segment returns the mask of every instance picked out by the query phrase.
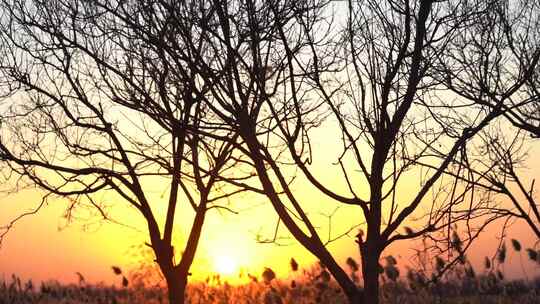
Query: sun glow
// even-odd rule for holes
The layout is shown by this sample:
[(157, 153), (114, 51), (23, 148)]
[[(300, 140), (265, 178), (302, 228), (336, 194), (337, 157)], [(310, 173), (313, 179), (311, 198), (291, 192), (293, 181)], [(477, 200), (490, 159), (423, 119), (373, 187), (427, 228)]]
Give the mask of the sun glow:
[(214, 267), (215, 271), (222, 275), (229, 275), (233, 274), (237, 271), (238, 267), (238, 264), (236, 260), (230, 256), (229, 256), (219, 255), (221, 256), (216, 256), (214, 259)]

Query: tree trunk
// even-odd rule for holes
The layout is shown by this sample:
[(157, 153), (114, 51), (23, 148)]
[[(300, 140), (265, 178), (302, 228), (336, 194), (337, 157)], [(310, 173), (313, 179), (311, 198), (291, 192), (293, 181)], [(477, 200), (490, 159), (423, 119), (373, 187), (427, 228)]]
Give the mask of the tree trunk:
[(365, 302), (364, 299), (363, 293), (359, 290), (357, 290), (357, 291), (351, 294), (347, 294), (347, 298), (350, 304), (366, 304), (369, 302)]
[(178, 274), (175, 274), (166, 279), (168, 291), (169, 304), (184, 304), (185, 300), (185, 291), (187, 283), (187, 275), (182, 278), (182, 276)]
[(362, 253), (362, 269), (364, 284), (364, 295), (363, 297), (364, 303), (375, 304), (379, 304), (379, 262), (380, 252), (377, 250), (368, 250), (369, 246), (366, 246)]

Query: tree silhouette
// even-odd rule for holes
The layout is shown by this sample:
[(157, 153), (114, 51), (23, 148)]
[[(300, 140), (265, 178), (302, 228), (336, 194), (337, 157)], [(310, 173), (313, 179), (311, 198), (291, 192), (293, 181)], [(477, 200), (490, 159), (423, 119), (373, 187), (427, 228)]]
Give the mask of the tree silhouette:
[[(465, 171), (467, 144), (501, 116), (508, 116), (511, 110), (499, 101), (471, 104), (470, 97), (496, 90), (508, 98), (525, 87), (537, 67), (537, 56), (523, 62), (519, 72), (504, 80), (505, 87), (489, 82), (480, 92), (464, 85), (451, 91), (456, 70), (450, 68), (462, 50), (455, 47), (453, 40), (478, 34), (487, 19), (500, 8), (497, 1), (460, 2), (406, 1), (351, 1), (339, 4), (321, 1), (301, 1), (291, 5), (295, 19), (284, 18), (286, 2), (269, 2), (245, 1), (247, 15), (232, 13), (227, 3), (216, 9), (218, 21), (210, 39), (215, 45), (213, 52), (224, 52), (216, 61), (203, 60), (195, 62), (207, 82), (216, 84), (209, 107), (242, 138), (245, 153), (250, 157), (264, 191), (283, 223), (294, 237), (324, 264), (343, 289), (351, 303), (378, 303), (379, 283), (379, 260), (383, 251), (393, 243), (445, 229), (447, 244), (451, 246), (451, 226), (461, 221), (466, 222), (468, 239), (462, 241), (470, 243), (487, 224), (500, 216), (487, 208), (490, 198), (474, 196), (475, 183), (458, 177)], [(362, 261), (364, 292), (359, 289), (331, 254), (306, 210), (305, 198), (291, 188), (290, 163), (319, 191), (335, 202), (359, 207), (363, 215), (357, 222), (366, 222), (367, 231), (359, 233), (357, 241)], [(342, 180), (326, 184), (313, 168), (317, 162), (315, 150), (325, 148), (312, 146), (314, 133), (330, 123), (338, 126), (342, 150), (336, 161)], [(483, 69), (488, 59), (468, 63), (471, 69)], [(413, 220), (415, 228), (411, 233), (401, 233), (399, 229)], [(333, 10), (347, 13), (339, 22), (334, 20)], [(470, 219), (483, 219), (475, 230), (470, 225)], [(339, 181), (347, 191), (335, 190)], [(511, 51), (511, 47), (503, 45), (505, 51)]]
[(536, 139), (529, 139), (530, 130), (519, 130), (512, 132), (507, 129), (503, 132), (500, 128), (495, 131), (481, 133), (482, 140), (476, 149), (470, 149), (468, 159), (468, 171), (459, 177), (465, 181), (474, 183), (478, 191), (484, 191), (493, 197), (490, 205), (486, 207), (494, 214), (498, 214), (502, 217), (508, 217), (520, 220), (527, 224), (536, 237), (540, 240), (540, 205), (536, 197), (536, 187), (534, 178), (525, 178), (526, 162), (529, 158), (527, 151), (532, 141), (533, 145)]
[[(228, 208), (218, 202), (250, 187), (232, 190), (227, 185), (248, 179), (252, 174), (241, 175), (237, 168), (242, 166), (242, 158), (234, 156), (234, 142), (238, 135), (217, 125), (206, 125), (212, 114), (201, 100), (213, 88), (197, 83), (198, 75), (182, 57), (198, 50), (183, 49), (181, 30), (186, 28), (173, 22), (191, 23), (194, 18), (204, 18), (204, 3), (187, 5), (176, 1), (10, 1), (2, 1), (1, 41), (2, 117), (0, 151), (4, 173), (17, 188), (35, 184), (46, 191), (45, 199), (53, 195), (69, 198), (68, 214), (85, 206), (93, 207), (105, 220), (112, 220), (106, 209), (106, 202), (113, 201), (129, 204), (144, 218), (149, 235), (149, 243), (168, 286), (170, 303), (183, 303), (186, 284), (208, 210), (214, 208)], [(189, 231), (186, 242), (180, 250), (173, 247), (173, 234), (181, 225)], [(178, 213), (191, 212), (194, 218), (192, 223), (177, 223)], [(227, 137), (229, 141), (219, 141), (194, 130), (211, 128), (213, 136)], [(174, 41), (176, 48), (170, 49), (165, 41)], [(152, 194), (163, 190), (163, 199)], [(4, 227), (3, 236), (11, 227), (14, 222)], [(227, 178), (232, 170), (236, 177)]]
[[(55, 194), (72, 197), (75, 203), (91, 203), (100, 210), (93, 193), (110, 190), (138, 209), (148, 223), (151, 245), (169, 286), (170, 302), (181, 303), (188, 274), (206, 212), (214, 200), (248, 190), (265, 195), (292, 236), (322, 262), (344, 291), (351, 303), (379, 303), (379, 261), (384, 250), (395, 242), (442, 231), (449, 249), (452, 245), (452, 227), (459, 222), (467, 223), (461, 249), (465, 249), (487, 224), (502, 215), (490, 208), (490, 196), (477, 196), (478, 178), (462, 178), (469, 171), (468, 146), (501, 117), (516, 125), (536, 120), (535, 116), (517, 119), (535, 105), (539, 50), (537, 40), (525, 39), (513, 45), (508, 25), (519, 19), (531, 23), (531, 33), (536, 29), (537, 5), (525, 0), (510, 8), (495, 0), (461, 1), (328, 1), (324, 0), (132, 1), (3, 1), (1, 74), (5, 100), (12, 105), (2, 120), (1, 156), (12, 173)], [(293, 188), (294, 178), (301, 177), (332, 202), (357, 208), (362, 215), (354, 221), (366, 225), (355, 241), (362, 260), (363, 292), (335, 259), (305, 206), (316, 205)], [(185, 249), (177, 265), (171, 241), (177, 201), (182, 198), (192, 204), (197, 214)], [(312, 144), (323, 129), (332, 127), (337, 136), (322, 139), (340, 149), (335, 161), (338, 177), (327, 183), (316, 170), (325, 147)], [(165, 179), (170, 183), (166, 216), (161, 230), (147, 195), (153, 179)], [(212, 197), (212, 189), (225, 191)], [(479, 218), (478, 228), (468, 225)], [(257, 175), (258, 185), (249, 179)]]
[(462, 97), (480, 106), (502, 111), (505, 119), (508, 123), (518, 128), (528, 131), (532, 137), (538, 137), (540, 133), (539, 85), (538, 62), (540, 58), (540, 36), (537, 31), (540, 24), (539, 11), (540, 7), (536, 1), (525, 0), (514, 3), (503, 1), (496, 1), (486, 2), (486, 8), (484, 13), (480, 15), (468, 31), (459, 33), (448, 45), (454, 51), (440, 61), (440, 67), (445, 78), (437, 77), (450, 90)]
[[(448, 89), (477, 105), (502, 111), (505, 120), (490, 130), (482, 133), (477, 145), (468, 150), (467, 167), (466, 174), (461, 176), (464, 180), (477, 182), (477, 187), (496, 195), (492, 207), (492, 212), (521, 219), (528, 225), (538, 238), (540, 238), (540, 215), (536, 198), (534, 180), (529, 184), (520, 172), (527, 158), (526, 151), (540, 134), (540, 99), (539, 83), (540, 37), (538, 30), (540, 23), (540, 5), (534, 1), (521, 1), (514, 5), (504, 2), (493, 2), (489, 9), (471, 29), (469, 33), (460, 35), (450, 43), (455, 51), (441, 66), (447, 75), (446, 79), (440, 79)], [(496, 198), (506, 197), (510, 205), (499, 203)]]

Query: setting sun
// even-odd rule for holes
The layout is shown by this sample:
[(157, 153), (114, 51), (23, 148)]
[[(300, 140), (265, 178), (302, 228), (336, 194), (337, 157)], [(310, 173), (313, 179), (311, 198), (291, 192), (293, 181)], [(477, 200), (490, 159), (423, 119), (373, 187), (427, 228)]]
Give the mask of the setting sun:
[(214, 260), (214, 268), (217, 273), (224, 275), (230, 275), (237, 271), (238, 267), (238, 264), (236, 260), (229, 256), (219, 255), (221, 256), (216, 256)]

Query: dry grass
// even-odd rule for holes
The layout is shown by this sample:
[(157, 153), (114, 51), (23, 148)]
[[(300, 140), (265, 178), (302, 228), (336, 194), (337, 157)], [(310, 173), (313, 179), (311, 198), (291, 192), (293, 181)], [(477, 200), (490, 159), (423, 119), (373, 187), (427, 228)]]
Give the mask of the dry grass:
[[(454, 275), (435, 284), (424, 285), (412, 271), (406, 278), (396, 277), (391, 272), (381, 275), (384, 282), (381, 292), (382, 303), (426, 303), (471, 304), (540, 303), (540, 277), (529, 281), (505, 281), (492, 272), (478, 276), (465, 273)], [(345, 295), (322, 267), (314, 267), (308, 270), (297, 271), (293, 279), (281, 280), (270, 274), (268, 269), (263, 272), (260, 278), (250, 276), (251, 282), (243, 285), (233, 286), (221, 281), (217, 276), (206, 282), (194, 283), (189, 286), (187, 303), (208, 304), (224, 304), (228, 303), (243, 304), (253, 303), (274, 304), (287, 303), (296, 304), (329, 303), (335, 304), (346, 303)], [(138, 303), (145, 304), (166, 303), (166, 295), (163, 289), (145, 287), (137, 283), (133, 286), (120, 287), (86, 284), (82, 275), (79, 284), (62, 285), (56, 282), (45, 282), (37, 287), (30, 281), (24, 283), (14, 275), (10, 281), (0, 283), (0, 304), (24, 304), (28, 303), (51, 304), (78, 304), (82, 303), (103, 304)]]

